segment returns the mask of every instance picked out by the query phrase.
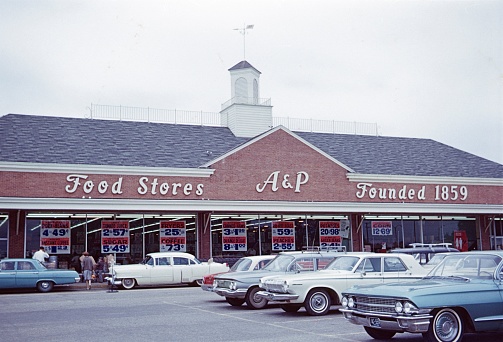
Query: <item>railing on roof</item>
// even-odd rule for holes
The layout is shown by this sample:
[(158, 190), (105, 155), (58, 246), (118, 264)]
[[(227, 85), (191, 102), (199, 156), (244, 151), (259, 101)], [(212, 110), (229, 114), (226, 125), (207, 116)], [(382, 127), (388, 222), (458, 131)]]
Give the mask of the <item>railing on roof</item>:
[[(101, 119), (130, 121), (149, 122), (192, 125), (211, 126), (222, 126), (220, 113), (197, 111), (192, 111), (173, 109), (172, 110), (164, 109), (105, 105), (91, 104), (90, 111), (90, 115), (91, 119)], [(293, 131), (297, 131), (321, 133), (330, 133), (364, 135), (379, 135), (377, 123), (349, 122), (344, 121), (326, 120), (303, 119), (284, 117), (273, 117), (273, 127), (281, 125)]]

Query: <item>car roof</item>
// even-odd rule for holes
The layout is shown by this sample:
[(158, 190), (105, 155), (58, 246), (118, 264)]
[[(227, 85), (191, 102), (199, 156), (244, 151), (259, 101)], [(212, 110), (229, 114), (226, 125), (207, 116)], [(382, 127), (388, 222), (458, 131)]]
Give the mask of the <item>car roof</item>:
[(148, 253), (147, 256), (157, 257), (168, 256), (180, 256), (192, 258), (195, 258), (195, 256), (189, 253), (183, 252), (151, 252), (153, 253)]

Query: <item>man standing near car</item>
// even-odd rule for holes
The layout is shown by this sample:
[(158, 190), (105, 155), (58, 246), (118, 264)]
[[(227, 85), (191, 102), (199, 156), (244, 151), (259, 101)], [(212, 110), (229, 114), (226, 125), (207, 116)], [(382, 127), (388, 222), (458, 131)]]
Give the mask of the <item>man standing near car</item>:
[(45, 250), (43, 246), (40, 246), (39, 250), (38, 251), (34, 253), (32, 258), (37, 260), (44, 264), (45, 260), (45, 259), (49, 258), (49, 256), (47, 252), (45, 252)]
[(85, 283), (86, 281), (86, 286), (87, 290), (90, 290), (91, 288), (92, 275), (95, 267), (96, 263), (93, 257), (88, 255), (90, 254), (86, 250), (83, 254), (83, 257), (81, 263), (83, 272), (83, 276)]

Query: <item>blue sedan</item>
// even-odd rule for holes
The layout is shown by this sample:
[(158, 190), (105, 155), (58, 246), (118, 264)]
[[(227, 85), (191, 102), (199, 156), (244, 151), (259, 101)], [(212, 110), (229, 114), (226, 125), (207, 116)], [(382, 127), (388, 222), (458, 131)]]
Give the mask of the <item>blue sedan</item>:
[(422, 333), (424, 340), (429, 341), (456, 342), (463, 338), (464, 333), (493, 332), (503, 331), (503, 251), (472, 251), (474, 252), (453, 253), (448, 255), (425, 277), (419, 281), (403, 283), (395, 283), (373, 286), (355, 286), (343, 292), (341, 312), (349, 322), (364, 326), (365, 331), (372, 337), (379, 340), (392, 338), (398, 332)]
[(48, 269), (41, 263), (37, 260), (33, 259), (4, 259), (0, 261), (0, 289), (31, 288), (35, 288), (41, 292), (48, 292), (52, 290), (55, 285), (70, 284), (81, 281), (77, 272), (72, 270), (52, 269)]

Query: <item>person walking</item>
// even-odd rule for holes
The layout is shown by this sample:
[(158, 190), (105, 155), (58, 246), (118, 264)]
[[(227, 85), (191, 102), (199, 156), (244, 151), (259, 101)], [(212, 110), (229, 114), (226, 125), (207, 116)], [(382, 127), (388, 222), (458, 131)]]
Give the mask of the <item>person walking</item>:
[(45, 260), (45, 259), (49, 258), (49, 256), (47, 252), (45, 250), (43, 246), (40, 246), (39, 250), (38, 251), (34, 253), (32, 258), (37, 260), (44, 264)]
[(93, 257), (89, 255), (89, 254), (86, 250), (83, 254), (83, 256), (81, 264), (83, 272), (83, 276), (85, 283), (86, 281), (86, 286), (87, 290), (90, 290), (91, 288), (92, 275), (95, 268), (96, 263)]

